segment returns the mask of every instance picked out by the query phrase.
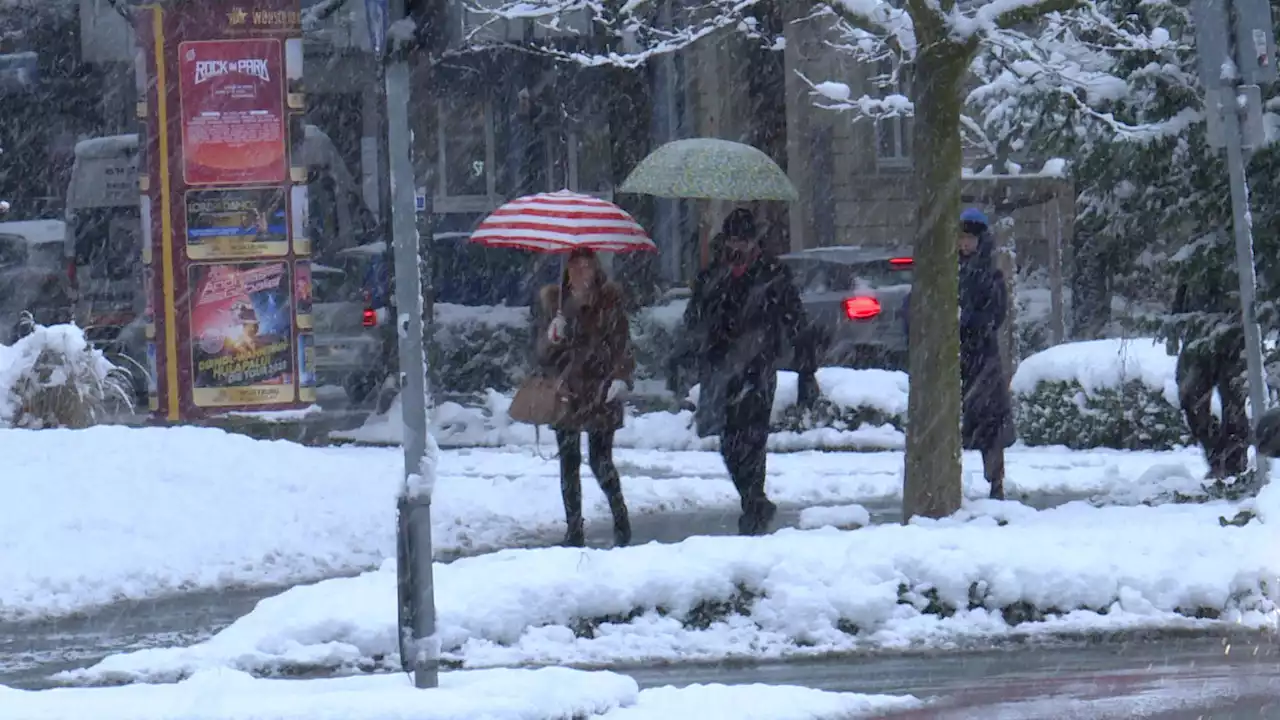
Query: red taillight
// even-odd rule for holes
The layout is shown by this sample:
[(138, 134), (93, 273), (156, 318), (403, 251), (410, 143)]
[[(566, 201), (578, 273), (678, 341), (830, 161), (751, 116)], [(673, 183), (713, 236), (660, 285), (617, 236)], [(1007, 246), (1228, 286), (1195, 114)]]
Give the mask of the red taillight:
[(913, 258), (909, 257), (898, 257), (889, 259), (890, 265), (898, 267), (910, 266), (913, 265)]
[(851, 297), (844, 300), (844, 308), (846, 316), (851, 320), (868, 320), (877, 316), (881, 311), (881, 304), (877, 299), (870, 297)]
[(363, 312), (362, 321), (363, 327), (375, 327), (378, 323), (378, 318), (377, 311), (372, 308), (366, 308)]

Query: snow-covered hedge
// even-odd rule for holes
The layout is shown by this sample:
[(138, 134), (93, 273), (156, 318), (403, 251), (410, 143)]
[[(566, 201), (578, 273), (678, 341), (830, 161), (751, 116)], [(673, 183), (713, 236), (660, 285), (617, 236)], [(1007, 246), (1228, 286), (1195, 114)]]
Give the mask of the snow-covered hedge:
[(479, 392), (492, 388), (505, 391), (517, 387), (525, 375), (530, 345), (530, 317), (528, 307), (485, 306), (475, 307), (437, 303), (429, 359), (434, 372), (434, 382), (451, 392)]
[[(1011, 382), (1019, 440), (1032, 446), (1063, 445), (1072, 448), (1167, 449), (1188, 443), (1188, 433), (1178, 405), (1174, 374), (1175, 358), (1166, 355), (1163, 347), (1146, 338), (1137, 340), (1105, 340), (1059, 345), (1025, 359)], [(797, 403), (798, 385), (796, 373), (780, 372), (772, 416), (770, 446), (773, 451), (825, 449), (901, 449), (906, 428), (909, 381), (905, 372), (821, 368), (817, 375), (821, 396), (814, 409), (802, 410)], [(506, 415), (512, 394), (489, 389), (475, 403), (442, 403), (432, 413), (432, 432), (442, 445), (456, 447), (477, 446), (534, 445), (538, 437), (534, 427), (512, 422)], [(676, 398), (668, 397), (655, 404), (651, 398), (632, 397), (632, 409), (616, 438), (617, 446), (669, 450), (708, 450), (716, 448), (715, 438), (698, 438), (693, 428), (693, 413), (689, 410), (642, 412), (643, 406), (679, 406)], [(399, 407), (394, 404), (385, 415), (371, 417), (364, 427), (334, 436), (339, 440), (392, 444), (400, 442)], [(696, 407), (699, 392), (696, 385), (686, 400)]]
[[(824, 368), (818, 371), (817, 378), (822, 397), (813, 411), (803, 412), (798, 409), (798, 378), (794, 372), (780, 372), (772, 415), (771, 449), (777, 451), (854, 449), (862, 450), (902, 448), (907, 406), (907, 374), (895, 371)], [(431, 413), (432, 434), (443, 447), (461, 447), (523, 445), (551, 442), (549, 432), (538, 433), (533, 426), (512, 422), (507, 414), (512, 394), (488, 390), (471, 406), (450, 402), (440, 403)], [(693, 411), (684, 409), (678, 411), (628, 412), (625, 426), (615, 437), (616, 446), (668, 450), (713, 450), (718, 446), (715, 438), (698, 438), (693, 426)], [(370, 417), (362, 428), (330, 435), (334, 440), (381, 444), (398, 444), (403, 434), (398, 397), (385, 414)], [(696, 404), (699, 389), (695, 386), (687, 401)]]
[[(1188, 433), (1178, 404), (1174, 373), (1176, 359), (1150, 337), (1070, 343), (1053, 347), (1023, 359), (1012, 381), (1019, 439), (1029, 445), (1064, 445), (1072, 448), (1165, 449), (1187, 443)], [(527, 373), (530, 322), (528, 308), (437, 306), (433, 353), (437, 384), (451, 393), (480, 395), (496, 392), (481, 409), (447, 405), (438, 409), (437, 433), (445, 444), (487, 445), (532, 442), (534, 429), (505, 421), (505, 400)], [(795, 375), (782, 373), (774, 413), (773, 432), (793, 435), (783, 446), (797, 449), (812, 441), (814, 447), (867, 447), (867, 441), (841, 435), (873, 428), (886, 430), (875, 435), (889, 447), (899, 447), (906, 420), (906, 375), (899, 373), (828, 368), (819, 372), (823, 397), (814, 409), (802, 412), (796, 405)], [(664, 378), (664, 362), (673, 344), (686, 301), (678, 300), (634, 313), (631, 324), (639, 380)], [(692, 433), (690, 412), (637, 414), (618, 442), (639, 447), (695, 448), (707, 445)], [(398, 428), (383, 427), (361, 439), (398, 442)]]
[[(431, 360), (435, 369), (435, 382), (448, 393), (479, 393), (491, 389), (501, 392), (513, 391), (526, 375), (530, 341), (530, 316), (528, 307), (436, 304)], [(666, 361), (678, 335), (687, 299), (677, 298), (662, 304), (643, 308), (630, 316), (632, 341), (637, 363), (637, 379), (664, 379)], [(1018, 320), (1019, 348), (1040, 349), (1047, 341), (1047, 295), (1033, 293), (1019, 305)]]
[[(983, 500), (968, 504), (956, 517), (868, 527), (850, 532), (782, 530), (761, 538), (693, 537), (676, 544), (653, 544), (610, 550), (557, 548), (488, 554), (436, 566), (441, 659), (453, 667), (517, 666), (528, 664), (642, 664), (797, 658), (879, 650), (934, 648), (1002, 640), (1094, 636), (1142, 630), (1273, 629), (1277, 610), (1273, 585), (1280, 563), (1274, 551), (1275, 529), (1259, 523), (1223, 529), (1216, 520), (1222, 507), (1176, 505), (1095, 509), (1081, 502), (1038, 513), (1024, 505)], [(229, 668), (264, 676), (393, 671), (399, 667), (395, 613), (396, 573), (393, 558), (376, 571), (297, 587), (263, 601), (229, 627), (187, 648), (154, 648), (110, 656), (91, 668), (61, 673), (54, 680), (75, 684), (175, 682), (202, 670)]]
[(11, 346), (0, 345), (0, 427), (39, 428), (83, 428), (102, 422), (112, 408), (130, 408), (132, 392), (128, 376), (88, 344), (83, 332), (72, 324), (39, 328)]
[(1187, 443), (1187, 429), (1178, 404), (1175, 376), (1176, 359), (1166, 353), (1164, 346), (1149, 338), (1122, 340), (1116, 339), (1069, 343), (1049, 348), (1022, 361), (1012, 381), (1019, 438), (1028, 445), (1062, 445), (1076, 449), (1102, 447), (1121, 449), (1165, 449)]
[[(512, 391), (526, 375), (529, 355), (531, 322), (528, 307), (488, 306), (473, 307), (437, 303), (431, 349), (436, 384), (452, 393), (474, 393), (489, 390)], [(680, 300), (670, 304), (645, 308), (631, 316), (631, 331), (637, 362), (637, 378), (646, 379), (660, 376), (680, 322), (686, 301)]]

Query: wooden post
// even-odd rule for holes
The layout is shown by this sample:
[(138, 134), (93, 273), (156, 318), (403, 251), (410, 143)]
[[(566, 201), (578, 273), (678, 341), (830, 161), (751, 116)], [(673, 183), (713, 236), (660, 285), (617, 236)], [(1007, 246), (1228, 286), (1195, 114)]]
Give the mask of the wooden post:
[(1044, 235), (1048, 244), (1051, 303), (1049, 324), (1050, 344), (1055, 345), (1063, 343), (1065, 339), (1065, 328), (1062, 265), (1062, 233), (1058, 200), (1056, 192), (1054, 198), (1042, 205)]
[[(1062, 181), (1057, 186), (1054, 193), (1054, 203), (1056, 210), (1056, 218), (1055, 229), (1058, 235), (1061, 261), (1067, 268), (1066, 274), (1070, 277), (1074, 275), (1074, 270), (1077, 259), (1075, 251), (1074, 229), (1076, 197), (1074, 187), (1070, 182)], [(1064, 342), (1075, 337), (1076, 332), (1072, 325), (1073, 314), (1065, 309), (1065, 293), (1063, 299), (1063, 316)], [(1106, 300), (1109, 308), (1110, 299)]]
[(1014, 223), (1001, 224), (997, 231), (997, 251), (995, 261), (1004, 276), (1008, 301), (1008, 311), (999, 332), (1001, 360), (1006, 379), (1011, 380), (1019, 358), (1017, 338), (1017, 327), (1018, 301), (1016, 293), (1016, 252), (1012, 228)]

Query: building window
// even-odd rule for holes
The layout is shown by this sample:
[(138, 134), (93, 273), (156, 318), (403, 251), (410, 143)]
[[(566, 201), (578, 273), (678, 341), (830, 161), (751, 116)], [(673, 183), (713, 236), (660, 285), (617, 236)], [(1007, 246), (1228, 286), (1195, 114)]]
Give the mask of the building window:
[(566, 123), (567, 157), (567, 187), (577, 192), (611, 198), (613, 187), (613, 139), (604, 100), (599, 95), (591, 94), (582, 99), (583, 103)]
[(549, 90), (518, 91), (486, 97), (458, 97), (438, 102), (436, 213), (487, 213), (517, 195), (566, 189), (611, 199), (613, 187), (613, 140), (606, 107), (602, 100), (592, 99), (579, 109)]
[[(914, 118), (901, 116), (878, 118), (875, 123), (876, 135), (876, 150), (877, 168), (898, 169), (911, 167), (912, 153), (912, 135), (914, 127)], [(895, 60), (886, 59), (877, 64), (877, 75), (874, 79), (882, 95), (900, 94), (905, 96), (907, 85), (903, 76), (905, 70), (900, 67), (895, 68)]]
[(495, 145), (492, 112), (489, 102), (479, 97), (458, 97), (438, 102), (438, 138), (437, 184), (435, 193), (437, 212), (471, 212), (486, 211), (496, 207)]
[(877, 166), (883, 168), (905, 168), (911, 166), (911, 151), (913, 124), (911, 117), (888, 117), (877, 120), (876, 124), (877, 146)]

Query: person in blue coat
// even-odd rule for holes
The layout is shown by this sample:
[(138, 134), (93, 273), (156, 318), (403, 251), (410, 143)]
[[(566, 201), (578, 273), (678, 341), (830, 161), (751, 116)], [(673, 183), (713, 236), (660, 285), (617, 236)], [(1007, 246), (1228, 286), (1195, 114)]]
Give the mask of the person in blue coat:
[(1003, 500), (1005, 472), (1004, 451), (1017, 438), (1013, 423), (1010, 391), (1000, 352), (999, 333), (1009, 314), (1009, 301), (1005, 278), (995, 261), (995, 244), (986, 215), (973, 207), (962, 212), (959, 251), (960, 358), (962, 389), (962, 442), (964, 449), (981, 451), (985, 477), (990, 484), (990, 498)]
[[(959, 248), (960, 357), (962, 390), (962, 446), (967, 450), (977, 450), (982, 453), (985, 479), (990, 483), (990, 498), (1003, 500), (1005, 472), (1004, 450), (1016, 441), (1016, 430), (1013, 422), (1011, 395), (1000, 352), (999, 333), (1007, 318), (1009, 302), (1004, 274), (996, 265), (994, 240), (986, 214), (974, 208), (968, 208), (961, 213)], [(910, 293), (900, 308), (904, 331), (909, 336)]]

